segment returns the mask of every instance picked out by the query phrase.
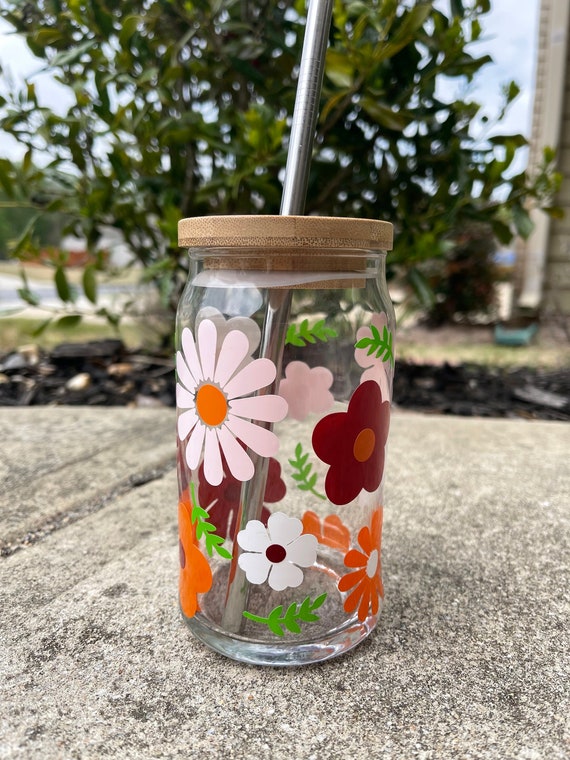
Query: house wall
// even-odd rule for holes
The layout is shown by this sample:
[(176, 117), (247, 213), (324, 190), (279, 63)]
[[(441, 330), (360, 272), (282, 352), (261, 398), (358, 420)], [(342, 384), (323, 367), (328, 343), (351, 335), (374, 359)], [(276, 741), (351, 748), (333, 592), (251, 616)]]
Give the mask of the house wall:
[(565, 216), (563, 220), (552, 220), (541, 211), (532, 212), (535, 229), (528, 241), (518, 248), (520, 256), (517, 272), (517, 285), (520, 293), (519, 304), (538, 310), (545, 316), (565, 314), (570, 315), (570, 78), (567, 74), (570, 70), (570, 0), (542, 0), (540, 10), (538, 53), (536, 68), (534, 102), (529, 158), (529, 170), (535, 169), (541, 162), (543, 147), (548, 146), (557, 150), (558, 168), (564, 179), (554, 203), (563, 209)]
[(563, 219), (555, 219), (551, 221), (546, 264), (542, 309), (545, 314), (565, 314), (570, 315), (570, 75), (570, 45), (567, 45), (563, 110), (558, 151), (558, 169), (563, 176), (563, 181), (555, 203), (562, 208), (565, 215)]

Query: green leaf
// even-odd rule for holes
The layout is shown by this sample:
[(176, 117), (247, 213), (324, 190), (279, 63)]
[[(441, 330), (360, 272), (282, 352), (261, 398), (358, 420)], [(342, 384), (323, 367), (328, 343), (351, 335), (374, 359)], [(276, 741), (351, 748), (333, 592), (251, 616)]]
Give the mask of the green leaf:
[(302, 444), (298, 443), (295, 448), (295, 457), (288, 460), (294, 471), (291, 476), (296, 482), (299, 490), (309, 492), (321, 499), (325, 500), (326, 496), (315, 489), (317, 478), (316, 472), (311, 474), (313, 465), (308, 460), (308, 452), (303, 454)]
[(49, 318), (42, 322), (38, 327), (33, 330), (32, 334), (35, 338), (39, 336), (53, 323), (53, 318), (49, 316)]
[(119, 36), (119, 43), (122, 48), (127, 48), (130, 39), (138, 30), (138, 28), (142, 21), (141, 16), (135, 15), (130, 15), (123, 18), (121, 32)]
[(57, 29), (47, 29), (43, 28), (38, 30), (33, 33), (32, 38), (35, 44), (42, 48), (54, 45), (59, 42), (62, 41), (63, 37), (61, 30)]
[(524, 239), (528, 239), (534, 228), (534, 224), (527, 210), (519, 205), (515, 205), (512, 210), (513, 214), (513, 221), (519, 235)]
[(368, 96), (364, 96), (360, 101), (362, 107), (374, 120), (379, 125), (383, 127), (394, 131), (401, 132), (407, 127), (410, 122), (409, 118), (402, 113), (395, 110), (386, 104), (379, 102)]
[(563, 209), (559, 206), (543, 206), (542, 210), (552, 218), (554, 219), (561, 220), (565, 218), (565, 213)]
[(513, 236), (513, 232), (508, 224), (496, 218), (492, 220), (492, 228), (495, 235), (501, 244), (508, 245), (512, 240)]
[(69, 49), (65, 50), (57, 55), (51, 60), (50, 65), (54, 67), (66, 67), (71, 65), (77, 61), (86, 53), (92, 50), (97, 44), (95, 40), (89, 40)]
[(451, 10), (452, 15), (457, 16), (463, 18), (465, 14), (465, 9), (464, 9), (462, 0), (450, 0)]
[(317, 341), (328, 342), (328, 338), (337, 337), (338, 333), (332, 328), (326, 326), (324, 320), (319, 320), (312, 326), (309, 325), (309, 320), (305, 319), (298, 325), (293, 324), (289, 326), (286, 334), (285, 343), (302, 347), (308, 344), (313, 344)]
[(19, 297), (27, 303), (33, 306), (37, 306), (41, 303), (39, 297), (35, 295), (32, 291), (27, 288), (21, 288), (17, 290)]
[(337, 87), (344, 88), (351, 88), (354, 82), (354, 78), (355, 74), (353, 61), (340, 51), (333, 48), (329, 48), (326, 55), (326, 63), (325, 74)]
[(28, 174), (32, 165), (32, 147), (26, 153), (22, 161), (22, 172), (24, 176)]
[(215, 552), (224, 559), (232, 559), (232, 554), (222, 545), (224, 539), (216, 533), (217, 527), (209, 522), (209, 513), (198, 504), (196, 496), (194, 483), (190, 483), (190, 497), (192, 506), (191, 515), (191, 522), (196, 525), (196, 536), (198, 540), (205, 539), (206, 551), (211, 558)]
[(14, 193), (13, 170), (13, 166), (9, 160), (0, 158), (0, 184), (9, 198), (13, 197)]
[(56, 268), (54, 279), (58, 296), (63, 302), (69, 302), (73, 300), (72, 293), (64, 268), (60, 266)]
[(72, 329), (76, 327), (82, 320), (82, 316), (78, 314), (72, 315), (66, 315), (58, 319), (56, 323), (56, 327), (62, 329)]
[(383, 363), (389, 361), (393, 367), (395, 362), (393, 346), (393, 336), (390, 330), (384, 325), (382, 335), (372, 323), (369, 327), (372, 334), (372, 338), (364, 338), (359, 340), (355, 345), (356, 348), (364, 348), (368, 347), (367, 356), (375, 354), (377, 358), (382, 358)]
[(267, 624), (272, 631), (274, 633), (279, 636), (283, 636), (284, 634), (282, 626), (280, 624), (282, 612), (282, 607), (280, 604), (278, 607), (274, 608), (270, 614), (267, 619)]
[(217, 553), (223, 558), (229, 560), (233, 559), (232, 558), (232, 554), (225, 547), (221, 546), (220, 546), (216, 548)]
[(82, 280), (83, 288), (85, 295), (91, 303), (96, 304), (97, 302), (97, 288), (96, 269), (94, 265), (87, 265), (84, 270)]
[(301, 626), (298, 621), (307, 623), (319, 621), (320, 617), (313, 612), (325, 602), (327, 594), (325, 593), (317, 597), (313, 602), (308, 595), (300, 604), (295, 603), (291, 603), (284, 614), (283, 611), (283, 606), (279, 605), (272, 610), (267, 617), (258, 616), (248, 611), (243, 611), (243, 616), (248, 619), (261, 624), (265, 624), (275, 635), (282, 637), (284, 634), (283, 627), (286, 627), (290, 632), (298, 634), (302, 632)]
[(313, 611), (319, 607), (323, 604), (327, 597), (327, 593), (323, 593), (323, 594), (317, 597), (313, 602), (311, 608)]

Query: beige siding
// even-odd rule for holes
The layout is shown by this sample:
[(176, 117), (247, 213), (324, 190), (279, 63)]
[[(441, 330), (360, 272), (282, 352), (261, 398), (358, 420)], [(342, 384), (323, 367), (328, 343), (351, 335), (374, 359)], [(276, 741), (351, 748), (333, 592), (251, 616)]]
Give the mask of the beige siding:
[(564, 90), (564, 104), (559, 147), (559, 169), (563, 176), (563, 182), (555, 203), (563, 209), (566, 217), (562, 220), (553, 220), (551, 224), (544, 287), (543, 311), (547, 314), (557, 314), (564, 313), (570, 315), (570, 78), (567, 74), (570, 70), (570, 46), (568, 44), (566, 62), (566, 78)]
[[(528, 257), (532, 254), (531, 246), (547, 252), (543, 270), (541, 313), (548, 315), (564, 313), (570, 315), (570, 75), (570, 44), (566, 44), (565, 64), (563, 59), (558, 61), (556, 70), (551, 69), (553, 59), (550, 52), (560, 41), (561, 30), (556, 28), (560, 15), (561, 3), (567, 4), (570, 0), (542, 0), (540, 10), (538, 49), (536, 68), (534, 102), (529, 159), (529, 169), (534, 170), (541, 161), (544, 144), (558, 148), (558, 170), (563, 174), (563, 182), (555, 202), (565, 212), (562, 220), (552, 220), (542, 238), (533, 239), (517, 248), (520, 254), (516, 283), (520, 287), (524, 275), (536, 271), (530, 266)], [(570, 34), (570, 22), (569, 18), (566, 40)]]

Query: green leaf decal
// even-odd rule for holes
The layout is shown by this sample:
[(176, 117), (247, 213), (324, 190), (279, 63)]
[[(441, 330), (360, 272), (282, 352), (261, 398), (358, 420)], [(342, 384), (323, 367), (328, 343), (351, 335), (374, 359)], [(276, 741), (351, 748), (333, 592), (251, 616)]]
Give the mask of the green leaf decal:
[(246, 611), (242, 612), (244, 617), (255, 622), (266, 625), (276, 636), (284, 636), (284, 628), (293, 633), (301, 633), (301, 627), (299, 621), (307, 623), (319, 621), (320, 617), (314, 611), (320, 607), (325, 601), (328, 594), (324, 593), (312, 601), (308, 595), (300, 604), (294, 603), (290, 604), (284, 614), (282, 605), (277, 606), (271, 611), (267, 617), (262, 617)]
[(359, 349), (368, 349), (367, 354), (369, 356), (375, 354), (377, 358), (382, 358), (382, 362), (390, 361), (391, 366), (394, 366), (393, 337), (392, 333), (388, 330), (387, 326), (384, 326), (382, 336), (374, 325), (370, 325), (370, 329), (372, 334), (372, 338), (361, 338), (354, 346)]
[(214, 550), (220, 556), (225, 559), (232, 559), (232, 554), (223, 546), (224, 538), (216, 533), (216, 526), (209, 522), (209, 515), (207, 511), (200, 507), (197, 501), (195, 491), (195, 486), (192, 482), (190, 486), (192, 510), (191, 515), (191, 521), (196, 527), (196, 537), (199, 541), (204, 537), (207, 553), (212, 558)]
[(317, 478), (317, 474), (311, 472), (313, 467), (312, 463), (308, 462), (308, 453), (303, 453), (302, 444), (298, 443), (295, 449), (295, 458), (288, 460), (295, 471), (292, 476), (300, 490), (310, 492), (318, 498), (325, 500), (326, 496), (315, 489)]
[(326, 326), (324, 319), (318, 321), (311, 327), (307, 318), (298, 325), (292, 324), (288, 328), (285, 340), (285, 344), (289, 344), (302, 347), (310, 343), (314, 343), (317, 341), (327, 342), (329, 338), (337, 337), (337, 332), (332, 328)]

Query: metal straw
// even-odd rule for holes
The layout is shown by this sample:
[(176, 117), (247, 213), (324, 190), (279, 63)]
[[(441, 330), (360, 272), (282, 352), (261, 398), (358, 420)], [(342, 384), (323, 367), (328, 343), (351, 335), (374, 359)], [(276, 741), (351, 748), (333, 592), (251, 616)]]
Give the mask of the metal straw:
[[(308, 10), (287, 159), (280, 213), (282, 215), (302, 215), (304, 211), (319, 102), (322, 85), (327, 44), (331, 21), (333, 0), (309, 0)], [(286, 289), (269, 289), (259, 356), (269, 358), (276, 364), (277, 372), (275, 382), (263, 390), (263, 394), (272, 394), (277, 391), (280, 382), (284, 344), (291, 303), (291, 292)], [(249, 586), (245, 574), (237, 564), (239, 548), (234, 540), (233, 560), (222, 623), (224, 630), (239, 632), (244, 622), (243, 613), (248, 602)], [(240, 511), (237, 530), (243, 529), (250, 520), (260, 519), (267, 480), (269, 460), (250, 452), (255, 468), (255, 477), (243, 484), (240, 497)], [(270, 428), (270, 422), (264, 426)]]

